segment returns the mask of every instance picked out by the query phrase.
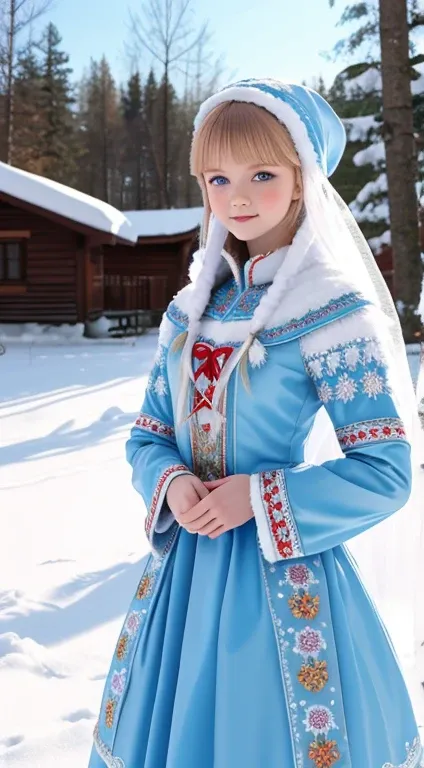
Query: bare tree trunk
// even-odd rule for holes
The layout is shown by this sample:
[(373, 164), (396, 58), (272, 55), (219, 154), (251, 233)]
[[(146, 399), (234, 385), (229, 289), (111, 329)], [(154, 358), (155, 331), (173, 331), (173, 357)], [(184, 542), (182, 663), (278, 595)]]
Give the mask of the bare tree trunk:
[(407, 0), (379, 0), (380, 14), (380, 31), (383, 92), (383, 134), (385, 143), (392, 244), (395, 270), (395, 291), (398, 309), (405, 339), (409, 341), (419, 334), (421, 324), (416, 313), (420, 298), (422, 274), (418, 222), (418, 208), (416, 191), (417, 169), (416, 150), (413, 131), (413, 113), (410, 75)]
[(7, 32), (7, 61), (6, 65), (7, 69), (5, 106), (6, 110), (5, 118), (6, 130), (6, 163), (12, 164), (13, 148), (14, 100), (14, 71), (15, 49), (15, 42), (16, 10), (15, 6), (16, 0), (10, 0), (9, 9), (9, 26)]

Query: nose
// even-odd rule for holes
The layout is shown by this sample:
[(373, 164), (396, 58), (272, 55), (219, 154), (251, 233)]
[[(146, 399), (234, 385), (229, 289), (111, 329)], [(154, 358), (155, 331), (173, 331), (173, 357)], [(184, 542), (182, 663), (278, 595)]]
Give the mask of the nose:
[(250, 206), (251, 202), (250, 198), (244, 193), (241, 190), (239, 191), (236, 190), (233, 195), (231, 201), (231, 205), (233, 209), (236, 209)]

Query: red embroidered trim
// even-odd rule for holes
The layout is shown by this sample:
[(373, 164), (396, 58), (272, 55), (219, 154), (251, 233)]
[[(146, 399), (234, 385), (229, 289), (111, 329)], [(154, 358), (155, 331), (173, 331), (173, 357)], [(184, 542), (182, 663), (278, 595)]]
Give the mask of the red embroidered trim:
[(265, 472), (260, 473), (261, 496), (266, 510), (271, 531), (277, 551), (283, 559), (301, 556), (302, 552), (295, 522), (288, 501), (283, 472), (276, 470), (277, 471)]
[(135, 427), (139, 427), (141, 429), (169, 437), (174, 437), (175, 435), (174, 429), (159, 420), (155, 418), (141, 413), (137, 418), (134, 425)]
[(381, 418), (378, 419), (355, 423), (336, 430), (336, 434), (339, 442), (342, 448), (347, 449), (365, 443), (375, 443), (390, 440), (406, 440), (406, 435), (404, 426), (401, 420), (397, 418)]
[(248, 273), (248, 286), (252, 286), (253, 275), (254, 269), (257, 264), (258, 263), (262, 260), (266, 258), (272, 252), (269, 252), (265, 254), (261, 254), (253, 258), (253, 259), (249, 268)]
[(164, 484), (172, 474), (180, 472), (187, 472), (191, 471), (184, 465), (172, 465), (165, 471), (159, 480), (153, 495), (151, 506), (150, 510), (146, 519), (145, 528), (146, 534), (149, 536), (153, 521), (154, 520), (157, 508)]

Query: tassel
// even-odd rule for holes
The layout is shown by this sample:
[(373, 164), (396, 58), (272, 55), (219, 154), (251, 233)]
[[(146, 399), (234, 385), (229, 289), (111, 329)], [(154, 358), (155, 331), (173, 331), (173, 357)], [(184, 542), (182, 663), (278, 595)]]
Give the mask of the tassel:
[(185, 344), (188, 335), (188, 331), (184, 331), (176, 336), (171, 346), (171, 351), (172, 353), (176, 353), (182, 350)]
[(242, 382), (248, 394), (251, 394), (251, 390), (249, 377), (248, 370), (248, 353), (245, 353), (241, 359), (239, 366), (240, 374)]
[(248, 351), (248, 355), (250, 364), (255, 368), (259, 368), (265, 363), (267, 356), (267, 351), (263, 344), (256, 338), (255, 338), (250, 347)]

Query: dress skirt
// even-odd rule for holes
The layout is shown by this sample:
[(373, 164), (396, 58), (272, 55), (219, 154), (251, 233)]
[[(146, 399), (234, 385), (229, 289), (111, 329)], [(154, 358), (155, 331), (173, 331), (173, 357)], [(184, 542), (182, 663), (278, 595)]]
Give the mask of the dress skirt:
[[(332, 768), (415, 768), (422, 765), (417, 746), (411, 746), (416, 730), (406, 689), (386, 633), (343, 547), (321, 555), (333, 626), (329, 628), (335, 646), (340, 676), (338, 687), (327, 686), (329, 707), (335, 690), (341, 688), (346, 730), (339, 720), (333, 750), (325, 754), (323, 744), (309, 732), (309, 742), (319, 743), (309, 760), (297, 757), (290, 707), (299, 706), (287, 694), (277, 638), (279, 622), (273, 617), (264, 571), (268, 570), (273, 581), (276, 602), (286, 602), (289, 595), (285, 570), (288, 562), (265, 563), (258, 547), (255, 520), (212, 540), (180, 530), (153, 598), (133, 657), (131, 669), (111, 752), (93, 747), (89, 768), (237, 768)], [(305, 731), (303, 712), (298, 720), (304, 739)], [(297, 662), (292, 644), (288, 663)], [(406, 745), (405, 732), (412, 734)]]

